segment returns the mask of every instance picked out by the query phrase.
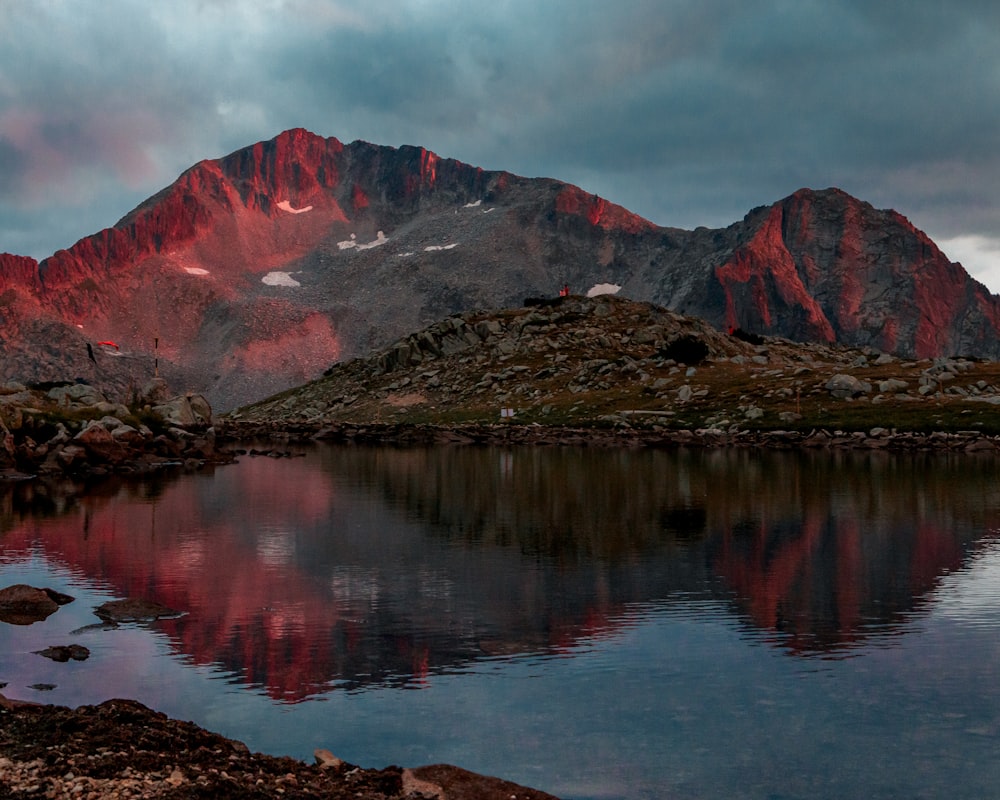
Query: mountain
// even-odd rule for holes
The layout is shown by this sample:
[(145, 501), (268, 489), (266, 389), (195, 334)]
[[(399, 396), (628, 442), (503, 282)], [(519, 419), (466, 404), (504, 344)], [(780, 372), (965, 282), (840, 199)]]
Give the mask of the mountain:
[(383, 147), (359, 141), (347, 144), (296, 128), (218, 159), (201, 161), (115, 224), (36, 264), (32, 259), (0, 254), (0, 377), (34, 381), (79, 376), (124, 394), (159, 371), (175, 389), (203, 391), (218, 409), (231, 408), (315, 377), (334, 362), (360, 356), (449, 315), (473, 309), (516, 306), (529, 296), (552, 296), (566, 284), (574, 294), (608, 290), (700, 317), (720, 328), (735, 327), (789, 338), (875, 347), (914, 357), (960, 354), (1000, 356), (1000, 301), (944, 256), (929, 238), (894, 211), (880, 211), (836, 189), (799, 192), (722, 230), (663, 228), (568, 183), (476, 168), (417, 147)]

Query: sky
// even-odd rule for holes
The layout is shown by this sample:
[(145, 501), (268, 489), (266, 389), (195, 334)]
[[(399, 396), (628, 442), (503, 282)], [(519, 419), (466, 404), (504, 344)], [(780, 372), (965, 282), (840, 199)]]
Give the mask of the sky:
[(477, 166), (572, 182), (664, 226), (722, 227), (801, 188), (838, 187), (874, 206), (898, 210), (994, 292), (1000, 291), (1000, 3), (991, 0), (506, 0), (139, 0), (0, 0), (0, 250), (40, 259), (112, 224), (202, 158), (215, 158), (297, 126), (347, 142), (359, 139), (388, 146), (417, 145)]

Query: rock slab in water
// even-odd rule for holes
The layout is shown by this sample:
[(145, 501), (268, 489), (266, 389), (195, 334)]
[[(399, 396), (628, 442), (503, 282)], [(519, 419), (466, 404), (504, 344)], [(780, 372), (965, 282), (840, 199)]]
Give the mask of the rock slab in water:
[(132, 598), (106, 602), (95, 609), (96, 615), (105, 621), (118, 623), (151, 621), (163, 618), (175, 618), (181, 616), (183, 612), (176, 611), (154, 601)]
[(67, 662), (71, 659), (77, 661), (84, 661), (89, 657), (90, 653), (89, 649), (81, 645), (72, 644), (70, 645), (52, 646), (40, 651), (35, 651), (36, 654), (43, 656), (57, 662)]
[(18, 625), (28, 625), (44, 620), (58, 609), (60, 604), (53, 596), (60, 597), (67, 597), (51, 590), (37, 588), (24, 584), (17, 584), (0, 589), (0, 621)]

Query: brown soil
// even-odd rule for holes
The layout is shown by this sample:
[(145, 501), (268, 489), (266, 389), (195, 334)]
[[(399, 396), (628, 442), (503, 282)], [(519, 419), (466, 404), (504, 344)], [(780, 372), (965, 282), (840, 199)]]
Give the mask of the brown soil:
[(315, 766), (290, 758), (251, 753), (244, 744), (207, 731), (189, 722), (176, 721), (131, 700), (116, 700), (75, 709), (13, 702), (0, 696), (0, 798), (198, 798), (315, 798), (365, 800), (414, 800), (434, 797), (448, 800), (555, 800), (552, 795), (445, 765), (406, 769), (363, 769), (318, 752)]

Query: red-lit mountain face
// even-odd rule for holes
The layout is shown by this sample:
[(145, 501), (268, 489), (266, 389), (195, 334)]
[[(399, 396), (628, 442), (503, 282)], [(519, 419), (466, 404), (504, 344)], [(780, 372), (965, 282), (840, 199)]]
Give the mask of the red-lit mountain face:
[(388, 148), (357, 141), (347, 145), (297, 129), (215, 160), (203, 161), (112, 226), (37, 264), (31, 259), (0, 254), (0, 377), (31, 381), (81, 376), (124, 394), (128, 385), (142, 386), (154, 372), (154, 357), (174, 389), (203, 391), (219, 409), (232, 407), (315, 377), (335, 361), (359, 355), (461, 310), (521, 305), (525, 297), (553, 295), (565, 284), (578, 294), (608, 283), (633, 299), (649, 300), (714, 323), (793, 338), (852, 343), (918, 356), (961, 353), (994, 357), (1000, 354), (1000, 304), (897, 213), (879, 211), (837, 190), (802, 191), (723, 230), (660, 228), (622, 208), (565, 183), (479, 169), (414, 147)]

